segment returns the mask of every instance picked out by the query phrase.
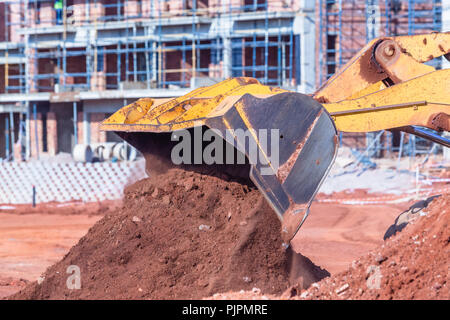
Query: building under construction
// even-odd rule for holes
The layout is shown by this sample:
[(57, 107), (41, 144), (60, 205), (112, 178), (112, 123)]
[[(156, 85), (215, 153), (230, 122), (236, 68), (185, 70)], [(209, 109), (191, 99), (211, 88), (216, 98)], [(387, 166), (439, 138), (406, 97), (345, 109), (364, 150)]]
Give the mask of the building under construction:
[[(212, 1), (158, 0), (8, 0), (0, 2), (0, 157), (9, 160), (25, 160), (63, 152), (70, 153), (75, 145), (114, 141), (117, 137), (99, 131), (98, 123), (122, 106), (142, 97), (165, 99), (184, 94), (197, 87), (211, 84), (229, 77), (242, 76), (254, 77), (266, 84), (310, 94), (371, 39), (378, 36), (413, 34), (432, 31), (448, 30), (450, 1), (392, 0), (266, 0), (216, 0)], [(380, 144), (380, 134), (364, 135), (360, 137), (364, 147), (375, 146), (374, 153), (402, 145), (403, 137), (390, 137), (389, 141), (400, 141), (393, 144)], [(437, 68), (443, 67), (443, 60), (433, 61)], [(411, 149), (416, 152), (416, 144), (409, 143)]]
[(2, 130), (10, 135), (1, 139), (0, 157), (17, 158), (37, 157), (44, 152), (53, 155), (59, 152), (70, 152), (75, 144), (99, 142), (116, 138), (98, 132), (97, 124), (120, 107), (139, 97), (168, 98), (186, 93), (195, 87), (210, 84), (231, 76), (249, 76), (257, 78), (264, 83), (309, 92), (314, 89), (314, 52), (306, 49), (314, 40), (314, 1), (294, 1), (287, 3), (280, 1), (222, 1), (144, 0), (140, 1), (106, 0), (64, 0), (61, 12), (56, 9), (55, 1), (32, 0), (28, 1), (4, 1), (0, 9), (2, 25), (0, 31), (1, 68), (0, 99), (2, 116), (0, 120)]

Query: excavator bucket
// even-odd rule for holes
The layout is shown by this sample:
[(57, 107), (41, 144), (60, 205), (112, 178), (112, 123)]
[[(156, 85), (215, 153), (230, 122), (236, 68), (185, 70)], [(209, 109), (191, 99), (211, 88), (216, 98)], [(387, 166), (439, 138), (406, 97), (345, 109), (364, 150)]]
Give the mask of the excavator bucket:
[(333, 162), (337, 151), (338, 134), (333, 121), (324, 107), (309, 96), (262, 85), (256, 80), (251, 78), (233, 78), (209, 87), (200, 88), (186, 95), (161, 104), (155, 104), (152, 99), (144, 98), (122, 108), (102, 123), (102, 130), (115, 132), (145, 156), (148, 175), (156, 174), (172, 166), (180, 166), (187, 170), (194, 170), (212, 174), (223, 172), (237, 177), (250, 178), (275, 211), (282, 222), (282, 235), (287, 246), (308, 215), (310, 205)]

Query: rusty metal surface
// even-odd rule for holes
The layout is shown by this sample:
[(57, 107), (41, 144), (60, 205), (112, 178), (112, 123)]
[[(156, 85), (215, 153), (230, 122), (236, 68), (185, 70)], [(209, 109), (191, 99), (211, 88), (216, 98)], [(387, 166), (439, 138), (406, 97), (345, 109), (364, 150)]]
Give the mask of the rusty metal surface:
[(393, 83), (400, 83), (436, 70), (432, 67), (419, 62), (406, 53), (404, 53), (398, 44), (393, 40), (383, 40), (374, 49), (374, 63), (379, 66), (379, 70), (385, 73)]

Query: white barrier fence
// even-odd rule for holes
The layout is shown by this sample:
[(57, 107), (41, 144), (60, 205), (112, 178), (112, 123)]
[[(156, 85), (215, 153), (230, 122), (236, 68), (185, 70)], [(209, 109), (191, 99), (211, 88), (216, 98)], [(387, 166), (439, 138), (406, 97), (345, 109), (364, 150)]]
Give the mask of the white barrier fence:
[(36, 203), (77, 201), (90, 202), (96, 201), (120, 199), (125, 186), (145, 177), (145, 161), (142, 159), (137, 161), (127, 162), (69, 163), (35, 162), (22, 163), (12, 162), (5, 162), (0, 164), (0, 204), (32, 204), (33, 185), (36, 189)]

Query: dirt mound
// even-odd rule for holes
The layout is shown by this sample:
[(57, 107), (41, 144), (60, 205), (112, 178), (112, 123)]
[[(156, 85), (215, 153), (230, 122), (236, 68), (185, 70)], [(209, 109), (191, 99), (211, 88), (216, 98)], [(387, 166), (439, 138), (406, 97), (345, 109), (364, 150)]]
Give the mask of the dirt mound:
[(385, 241), (381, 247), (358, 260), (354, 261), (348, 270), (314, 284), (310, 288), (300, 294), (300, 298), (315, 299), (450, 299), (448, 278), (449, 274), (448, 264), (450, 235), (450, 194), (446, 194), (433, 200), (425, 210), (427, 214), (423, 216), (418, 214), (414, 221), (410, 222), (403, 230)]
[(396, 234), (386, 240), (380, 248), (353, 262), (349, 269), (311, 285), (307, 290), (298, 290), (298, 287), (293, 286), (280, 295), (267, 295), (256, 289), (215, 294), (207, 299), (219, 300), (262, 299), (439, 299), (446, 300), (450, 299), (448, 276), (448, 254), (450, 238), (449, 224), (450, 220), (450, 193), (434, 199), (423, 211), (417, 210), (415, 218), (410, 220), (408, 225)]
[[(230, 180), (224, 173), (217, 177), (172, 168), (167, 173), (139, 181), (126, 189), (122, 208), (108, 214), (91, 228), (87, 235), (80, 240), (61, 261), (46, 271), (40, 284), (34, 283), (12, 297), (16, 299), (89, 299), (101, 298), (130, 299), (138, 298), (167, 299), (202, 298), (220, 292), (250, 290), (255, 287), (268, 294), (280, 294), (292, 283), (299, 279), (303, 288), (329, 274), (319, 268), (306, 258), (283, 249), (278, 218), (256, 188), (250, 184)], [(79, 266), (81, 273), (81, 290), (68, 290), (66, 283), (68, 277), (67, 270), (70, 265)]]

